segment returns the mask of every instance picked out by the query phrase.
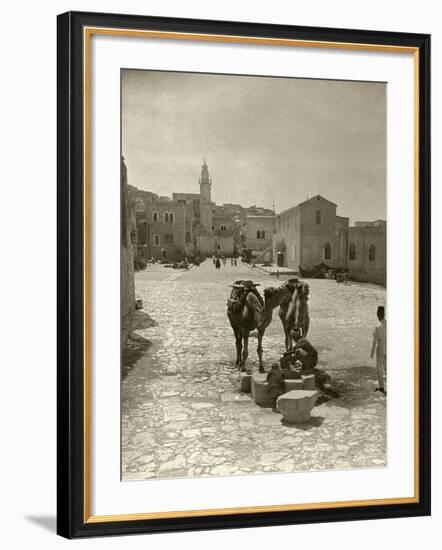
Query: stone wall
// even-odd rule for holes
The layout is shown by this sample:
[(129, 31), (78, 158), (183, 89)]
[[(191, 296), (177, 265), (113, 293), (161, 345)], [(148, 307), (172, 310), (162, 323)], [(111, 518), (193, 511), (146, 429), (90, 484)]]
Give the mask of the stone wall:
[(193, 241), (193, 229), (192, 222), (194, 217), (193, 207), (182, 202), (174, 201), (160, 201), (162, 202), (148, 203), (145, 206), (145, 213), (138, 216), (138, 223), (139, 243), (146, 252), (146, 258), (167, 259), (173, 261), (178, 261), (183, 260), (185, 256), (193, 253), (194, 246)]
[(219, 235), (215, 236), (215, 242), (216, 254), (225, 256), (229, 257), (233, 256), (234, 242), (233, 233), (229, 235)]
[[(260, 251), (269, 247), (272, 243), (272, 239), (274, 224), (274, 216), (254, 215), (247, 215), (245, 228), (244, 229), (244, 243), (251, 251)], [(259, 233), (259, 239), (258, 236), (258, 231)]]
[(121, 250), (121, 294), (120, 298), (121, 310), (121, 343), (123, 347), (127, 340), (130, 330), (133, 315), (135, 308), (134, 262), (134, 258), (136, 227), (136, 220), (135, 211), (130, 203), (127, 190), (127, 171), (123, 158), (121, 161)]
[[(307, 201), (300, 205), (301, 214), (300, 229), (301, 238), (300, 265), (307, 269), (311, 269), (315, 266), (323, 262), (333, 267), (338, 266), (339, 262), (339, 242), (336, 233), (336, 205), (319, 195)], [(325, 249), (327, 243), (330, 247), (330, 257), (326, 258)]]
[[(347, 264), (350, 278), (357, 281), (366, 282), (371, 282), (379, 284), (386, 285), (386, 225), (380, 226), (362, 226), (350, 227), (348, 231), (348, 255)], [(352, 260), (350, 257), (350, 247), (354, 245), (355, 256)], [(371, 255), (370, 252), (370, 247), (374, 247)]]
[(300, 264), (300, 251), (301, 241), (300, 224), (301, 216), (299, 207), (296, 207), (282, 213), (280, 219), (280, 239), (277, 241), (285, 243), (284, 262), (284, 266), (294, 269), (298, 269)]

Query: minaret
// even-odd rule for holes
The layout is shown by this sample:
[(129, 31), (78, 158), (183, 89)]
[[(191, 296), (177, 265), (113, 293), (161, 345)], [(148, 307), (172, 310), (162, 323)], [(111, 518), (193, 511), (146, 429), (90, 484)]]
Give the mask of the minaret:
[(202, 166), (201, 175), (199, 181), (200, 189), (201, 203), (211, 203), (211, 184), (212, 182), (209, 173), (208, 167), (206, 163), (206, 159), (204, 157), (204, 162)]
[(208, 167), (206, 163), (206, 159), (204, 157), (204, 162), (202, 166), (201, 175), (199, 180), (200, 190), (200, 225), (204, 233), (208, 234), (212, 234), (213, 217), (211, 195), (211, 187), (212, 181), (210, 177)]

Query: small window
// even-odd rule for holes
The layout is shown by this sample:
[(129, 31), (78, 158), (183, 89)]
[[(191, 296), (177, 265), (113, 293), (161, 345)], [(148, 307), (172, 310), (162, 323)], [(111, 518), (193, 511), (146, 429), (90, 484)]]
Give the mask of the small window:
[(351, 243), (349, 247), (349, 260), (355, 260), (356, 258), (356, 249), (355, 244)]
[(174, 240), (174, 235), (172, 234), (165, 234), (165, 243), (168, 244), (173, 244)]
[(221, 225), (221, 231), (226, 231), (227, 230), (227, 226), (225, 225)]
[(375, 245), (371, 244), (369, 248), (369, 261), (375, 261), (376, 255), (376, 250)]
[(331, 258), (331, 247), (329, 243), (327, 243), (324, 248), (324, 259), (326, 260), (330, 260)]
[(319, 210), (317, 210), (315, 214), (315, 216), (316, 224), (320, 224), (322, 223), (321, 216), (321, 211)]
[(154, 245), (156, 246), (160, 246), (160, 236), (158, 235), (154, 235)]
[(153, 222), (158, 222), (158, 214), (157, 212), (153, 212)]
[(174, 215), (171, 211), (171, 213), (169, 213), (169, 219), (170, 223), (173, 223), (174, 221)]
[(169, 222), (169, 214), (167, 211), (164, 215), (164, 222), (167, 222), (165, 223)]

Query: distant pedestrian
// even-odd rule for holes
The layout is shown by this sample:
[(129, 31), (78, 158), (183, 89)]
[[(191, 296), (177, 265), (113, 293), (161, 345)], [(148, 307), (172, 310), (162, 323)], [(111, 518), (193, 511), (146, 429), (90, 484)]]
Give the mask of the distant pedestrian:
[(215, 265), (216, 263), (216, 257), (214, 254), (212, 257), (213, 264)]
[(237, 264), (237, 260), (238, 259), (234, 258), (234, 265), (236, 268)]
[(378, 386), (375, 391), (379, 391), (386, 394), (384, 380), (386, 372), (386, 331), (387, 331), (385, 315), (385, 306), (378, 306), (377, 311), (377, 316), (379, 323), (375, 328), (373, 334), (373, 341), (371, 351), (371, 359), (376, 351), (376, 366), (378, 382)]
[(233, 266), (234, 261), (233, 263), (233, 256), (232, 258), (231, 256), (230, 261), (231, 266)]
[(215, 265), (216, 269), (219, 270), (221, 266), (221, 263), (219, 258), (216, 258)]
[(222, 256), (222, 260), (224, 267), (226, 264), (226, 260), (225, 256)]

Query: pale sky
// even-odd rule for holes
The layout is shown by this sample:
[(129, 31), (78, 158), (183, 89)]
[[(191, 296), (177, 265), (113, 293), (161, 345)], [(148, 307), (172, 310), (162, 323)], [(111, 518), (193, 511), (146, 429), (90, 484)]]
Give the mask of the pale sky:
[(142, 189), (169, 196), (174, 192), (199, 192), (198, 181), (204, 156), (212, 178), (212, 199), (217, 203), (239, 203), (245, 206), (256, 205), (271, 208), (273, 193), (277, 212), (283, 210), (319, 193), (338, 205), (338, 214), (350, 217), (352, 223), (357, 220), (372, 220), (386, 217), (386, 84), (285, 78), (256, 77), (133, 70), (122, 70), (122, 151), (127, 163), (129, 183)]

